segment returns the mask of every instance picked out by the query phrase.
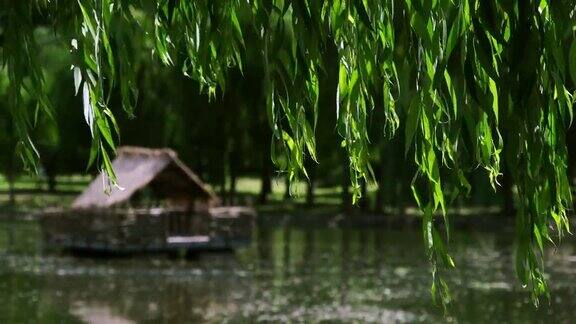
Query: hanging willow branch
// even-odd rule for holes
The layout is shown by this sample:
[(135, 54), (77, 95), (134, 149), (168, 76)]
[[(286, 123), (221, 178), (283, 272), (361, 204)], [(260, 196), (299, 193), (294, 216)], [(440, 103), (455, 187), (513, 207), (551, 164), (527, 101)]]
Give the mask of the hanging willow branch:
[[(128, 40), (137, 35), (152, 43), (154, 55), (165, 65), (181, 68), (184, 74), (198, 81), (211, 96), (226, 89), (227, 72), (232, 66), (242, 70), (250, 53), (257, 56), (265, 71), (266, 110), (273, 133), (272, 158), (292, 179), (307, 174), (304, 165), (305, 154), (316, 160), (315, 128), (318, 117), (319, 77), (326, 69), (327, 46), (336, 47), (339, 75), (336, 104), (337, 128), (348, 154), (354, 197), (359, 198), (361, 181), (371, 181), (367, 119), (374, 109), (383, 109), (382, 130), (389, 136), (405, 136), (406, 152), (418, 167), (412, 185), (414, 196), (423, 213), (423, 235), (433, 277), (432, 295), (448, 302), (448, 289), (440, 275), (443, 269), (455, 266), (446, 249), (450, 231), (446, 210), (450, 197), (445, 197), (445, 186), (457, 187), (456, 193), (471, 191), (466, 175), (479, 167), (484, 169), (495, 191), (498, 187), (502, 159), (506, 162), (519, 192), (516, 268), (521, 282), (530, 288), (534, 301), (547, 292), (542, 259), (544, 242), (553, 240), (548, 225), (554, 224), (559, 235), (568, 229), (567, 210), (572, 200), (567, 175), (566, 129), (571, 124), (574, 85), (576, 81), (575, 8), (572, 1), (423, 0), (383, 1), (361, 0), (317, 1), (313, 0), (193, 1), (163, 0), (79, 0), (72, 6), (56, 0), (14, 1), (0, 9), (3, 63), (7, 67), (13, 97), (11, 112), (23, 143), (25, 159), (36, 162), (33, 145), (27, 136), (33, 117), (21, 108), (18, 99), (23, 90), (33, 95), (45, 112), (50, 112), (43, 88), (41, 67), (35, 63), (33, 32), (36, 17), (69, 39), (75, 62), (73, 69), (76, 91), (83, 96), (85, 116), (93, 141), (90, 163), (97, 161), (113, 185), (116, 181), (110, 162), (119, 134), (108, 100), (112, 88), (120, 87), (124, 109), (130, 114), (136, 101), (132, 63), (136, 49), (128, 48)], [(435, 214), (442, 214), (444, 227), (436, 222)]]

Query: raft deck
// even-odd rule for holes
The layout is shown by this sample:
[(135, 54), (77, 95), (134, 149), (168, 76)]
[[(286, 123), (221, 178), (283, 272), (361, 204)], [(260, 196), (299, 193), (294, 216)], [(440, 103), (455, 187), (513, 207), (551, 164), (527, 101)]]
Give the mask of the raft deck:
[(41, 222), (44, 239), (44, 247), (48, 250), (59, 250), (85, 254), (106, 254), (117, 255), (151, 253), (194, 253), (208, 251), (234, 250), (250, 243), (255, 213), (253, 209), (244, 207), (222, 207), (210, 209), (207, 213), (193, 213), (183, 210), (165, 209), (159, 208), (139, 210), (132, 209), (126, 210), (65, 210), (51, 211), (44, 214)]

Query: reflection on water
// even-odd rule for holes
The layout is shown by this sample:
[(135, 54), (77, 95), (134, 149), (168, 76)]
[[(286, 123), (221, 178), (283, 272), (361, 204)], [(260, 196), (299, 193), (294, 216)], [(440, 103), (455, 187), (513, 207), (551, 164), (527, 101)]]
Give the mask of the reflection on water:
[[(144, 258), (105, 260), (77, 259), (70, 257), (41, 254), (40, 233), (35, 223), (1, 223), (0, 228), (0, 322), (123, 323), (160, 322), (164, 323), (286, 321), (399, 322), (445, 322), (441, 311), (432, 305), (429, 295), (430, 276), (424, 255), (419, 232), (415, 230), (387, 230), (380, 228), (348, 229), (319, 228), (299, 226), (258, 228), (253, 245), (234, 254), (217, 254), (205, 255), (194, 261), (177, 261), (160, 258)], [(549, 251), (547, 268), (551, 277), (552, 299), (536, 310), (514, 278), (511, 235), (507, 233), (496, 234), (466, 232), (454, 234), (452, 252), (458, 267), (448, 277), (456, 302), (451, 311), (451, 318), (458, 322), (570, 322), (576, 305), (576, 294), (574, 241), (565, 241), (557, 251)]]

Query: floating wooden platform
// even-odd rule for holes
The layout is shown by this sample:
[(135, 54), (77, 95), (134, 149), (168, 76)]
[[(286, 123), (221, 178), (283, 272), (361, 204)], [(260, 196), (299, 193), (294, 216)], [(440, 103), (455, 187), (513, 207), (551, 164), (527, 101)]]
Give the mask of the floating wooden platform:
[(243, 207), (222, 207), (203, 213), (193, 213), (182, 210), (156, 208), (152, 209), (78, 210), (55, 210), (44, 213), (41, 222), (44, 239), (44, 247), (48, 250), (62, 250), (84, 255), (124, 255), (150, 253), (187, 254), (208, 251), (221, 251), (237, 249), (250, 243), (255, 214), (254, 209)]

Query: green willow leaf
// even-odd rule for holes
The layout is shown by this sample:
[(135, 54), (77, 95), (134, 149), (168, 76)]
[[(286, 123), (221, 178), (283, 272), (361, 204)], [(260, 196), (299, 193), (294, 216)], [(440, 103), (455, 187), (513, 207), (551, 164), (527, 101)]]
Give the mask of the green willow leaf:
[(569, 52), (569, 70), (571, 78), (573, 83), (576, 83), (576, 39), (572, 41)]
[[(0, 9), (1, 60), (9, 79), (10, 114), (17, 129), (23, 159), (34, 165), (39, 158), (29, 135), (39, 112), (50, 114), (41, 65), (37, 63), (34, 29), (47, 25), (67, 41), (72, 40), (74, 90), (82, 87), (85, 118), (93, 138), (88, 165), (97, 164), (113, 185), (117, 184), (110, 161), (120, 135), (109, 100), (112, 92), (119, 87), (123, 109), (131, 116), (136, 105), (138, 58), (141, 52), (152, 52), (155, 58), (166, 66), (177, 67), (213, 99), (229, 88), (230, 69), (242, 71), (255, 60), (264, 73), (262, 91), (271, 132), (271, 159), (292, 181), (307, 174), (305, 159), (317, 160), (315, 131), (319, 115), (319, 97), (328, 83), (333, 88), (336, 128), (348, 158), (354, 202), (360, 198), (362, 184), (373, 180), (373, 127), (390, 136), (403, 132), (406, 156), (410, 156), (417, 170), (412, 185), (414, 197), (423, 214), (423, 232), (432, 274), (432, 294), (444, 303), (450, 300), (443, 274), (453, 263), (450, 257), (448, 205), (459, 193), (471, 191), (467, 176), (481, 167), (496, 190), (502, 171), (510, 172), (518, 193), (516, 268), (520, 281), (528, 287), (535, 302), (547, 293), (543, 264), (545, 242), (553, 239), (548, 227), (552, 223), (560, 235), (569, 229), (567, 210), (573, 206), (567, 174), (566, 133), (572, 121), (576, 76), (576, 19), (572, 1), (500, 1), (494, 0), (438, 1), (363, 1), (258, 0), (252, 1), (97, 0), (57, 1), (10, 1)], [(38, 104), (41, 110), (22, 108), (24, 94)], [(338, 80), (322, 84), (323, 75), (337, 76)], [(380, 112), (384, 119), (372, 121)], [(441, 215), (444, 225), (434, 222)], [(504, 160), (508, 168), (500, 170)]]

